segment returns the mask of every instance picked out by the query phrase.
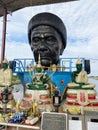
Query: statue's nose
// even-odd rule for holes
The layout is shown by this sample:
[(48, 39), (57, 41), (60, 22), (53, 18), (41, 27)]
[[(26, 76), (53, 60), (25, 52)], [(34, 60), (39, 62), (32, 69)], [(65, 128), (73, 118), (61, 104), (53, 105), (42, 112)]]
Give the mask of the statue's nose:
[(41, 43), (39, 47), (38, 51), (42, 53), (47, 52), (48, 52), (48, 49), (44, 43)]

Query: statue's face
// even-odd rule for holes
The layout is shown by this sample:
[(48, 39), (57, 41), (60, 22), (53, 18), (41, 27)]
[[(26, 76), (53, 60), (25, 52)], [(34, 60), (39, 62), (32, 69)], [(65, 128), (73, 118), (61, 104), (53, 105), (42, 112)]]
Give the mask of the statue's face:
[(36, 63), (38, 61), (38, 57), (40, 53), (41, 64), (44, 66), (50, 66), (50, 64), (58, 64), (59, 60), (59, 55), (62, 54), (63, 50), (62, 47), (62, 43), (61, 38), (58, 32), (53, 28), (49, 26), (39, 26), (35, 28), (34, 28), (31, 33), (31, 48), (33, 52)]
[(78, 72), (80, 72), (82, 69), (82, 64), (77, 64), (76, 67)]
[(8, 64), (7, 63), (3, 63), (2, 65), (3, 69), (7, 69), (8, 68)]

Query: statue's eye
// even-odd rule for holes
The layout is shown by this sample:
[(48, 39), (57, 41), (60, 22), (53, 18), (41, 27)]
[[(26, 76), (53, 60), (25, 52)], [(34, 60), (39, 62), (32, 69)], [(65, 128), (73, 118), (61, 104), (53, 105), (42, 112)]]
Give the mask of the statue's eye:
[(39, 42), (41, 40), (40, 37), (33, 37), (32, 41), (35, 43)]
[(52, 42), (56, 42), (58, 40), (53, 36), (48, 36), (47, 35), (46, 40)]

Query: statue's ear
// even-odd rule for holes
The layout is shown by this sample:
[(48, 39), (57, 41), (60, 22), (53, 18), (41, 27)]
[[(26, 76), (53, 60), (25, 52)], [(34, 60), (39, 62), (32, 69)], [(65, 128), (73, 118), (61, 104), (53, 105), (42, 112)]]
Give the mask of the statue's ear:
[(64, 50), (63, 46), (60, 50), (60, 55), (62, 55)]

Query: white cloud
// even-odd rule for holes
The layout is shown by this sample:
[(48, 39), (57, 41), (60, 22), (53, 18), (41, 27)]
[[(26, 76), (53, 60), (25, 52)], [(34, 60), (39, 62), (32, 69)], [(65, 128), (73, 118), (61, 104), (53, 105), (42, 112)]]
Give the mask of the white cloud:
[(5, 56), (6, 57), (8, 58), (6, 59), (13, 60), (15, 58), (33, 58), (33, 54), (30, 48), (29, 44), (24, 44), (20, 42), (19, 43), (15, 42), (17, 43), (13, 42), (11, 43), (7, 43), (6, 46), (5, 53), (6, 51)]

